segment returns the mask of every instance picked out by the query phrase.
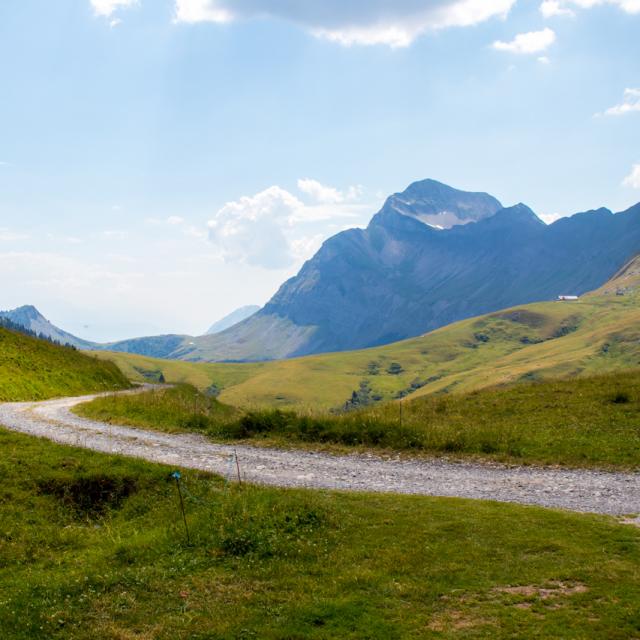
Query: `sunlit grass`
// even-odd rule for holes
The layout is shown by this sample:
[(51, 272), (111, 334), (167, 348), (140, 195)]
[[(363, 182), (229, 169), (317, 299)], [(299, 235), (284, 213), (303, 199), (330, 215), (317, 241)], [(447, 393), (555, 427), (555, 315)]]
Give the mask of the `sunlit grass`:
[(388, 403), (338, 415), (298, 412), (275, 409), (236, 410), (197, 393), (194, 388), (185, 386), (132, 396), (103, 398), (76, 408), (81, 415), (110, 422), (173, 431), (199, 431), (215, 439), (236, 439), (276, 445), (315, 444), (371, 448), (452, 456), (471, 456), (511, 462), (596, 467), (640, 468), (640, 372), (634, 371), (570, 380), (527, 383), (463, 394), (428, 396), (411, 401)]
[(79, 352), (70, 347), (63, 347), (15, 332), (0, 328), (0, 401), (38, 400), (59, 396), (76, 395), (127, 388), (131, 385), (116, 365)]
[(224, 484), (224, 479), (186, 470), (181, 482), (191, 543), (187, 542), (175, 483), (166, 467), (69, 448), (0, 430), (0, 474), (0, 637), (7, 640), (224, 639), (230, 638), (291, 639), (510, 638), (627, 639), (638, 635), (640, 590), (640, 531), (607, 518), (510, 505), (450, 499), (283, 490)]

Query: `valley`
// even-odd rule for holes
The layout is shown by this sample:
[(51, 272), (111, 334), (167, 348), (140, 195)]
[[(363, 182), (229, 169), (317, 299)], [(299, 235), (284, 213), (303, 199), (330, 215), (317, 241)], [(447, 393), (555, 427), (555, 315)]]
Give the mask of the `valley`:
[(388, 401), (405, 397), (415, 398), (435, 393), (468, 392), (477, 389), (526, 381), (582, 376), (640, 367), (640, 346), (638, 330), (640, 321), (640, 259), (634, 259), (601, 288), (574, 302), (549, 302), (526, 305), (462, 321), (416, 338), (376, 348), (261, 363), (193, 363), (156, 359), (121, 353), (95, 353), (98, 357), (114, 361), (132, 380), (151, 381), (161, 373), (168, 382), (185, 382), (214, 393), (225, 403), (245, 408), (260, 407), (294, 408), (307, 412), (340, 409), (365, 386), (364, 403)]

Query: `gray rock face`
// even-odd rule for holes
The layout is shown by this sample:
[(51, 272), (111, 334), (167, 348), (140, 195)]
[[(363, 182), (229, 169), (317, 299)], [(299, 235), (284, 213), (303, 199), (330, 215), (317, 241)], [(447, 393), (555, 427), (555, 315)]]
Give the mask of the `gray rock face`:
[[(497, 202), (489, 196), (473, 194), (464, 202), (468, 210), (463, 214), (457, 197), (447, 209), (473, 219), (473, 202), (478, 202), (477, 222), (439, 230), (423, 223), (425, 215), (433, 215), (432, 183), (419, 183), (400, 196), (391, 197), (365, 230), (348, 230), (329, 239), (296, 277), (286, 282), (255, 319), (267, 315), (282, 318), (299, 326), (315, 328), (308, 341), (292, 353), (282, 353), (280, 357), (374, 346), (422, 334), (455, 321), (521, 304), (555, 298), (559, 293), (581, 294), (601, 286), (629, 259), (640, 252), (640, 205), (614, 216), (607, 208), (579, 214), (547, 226), (523, 204), (491, 212)], [(427, 193), (421, 198), (414, 194), (426, 187)], [(440, 198), (436, 208), (444, 208), (447, 204)]]

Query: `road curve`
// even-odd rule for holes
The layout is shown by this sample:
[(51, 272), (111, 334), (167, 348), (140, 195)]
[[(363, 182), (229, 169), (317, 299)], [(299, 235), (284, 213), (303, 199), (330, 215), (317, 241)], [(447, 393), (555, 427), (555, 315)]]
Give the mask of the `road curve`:
[(46, 438), (59, 443), (87, 448), (101, 452), (141, 458), (149, 461), (223, 474), (236, 473), (232, 456), (236, 450), (243, 477), (254, 483), (275, 486), (457, 497), (517, 503), (620, 516), (640, 513), (640, 473), (622, 473), (587, 470), (527, 467), (405, 458), (384, 459), (370, 454), (334, 455), (301, 451), (215, 444), (201, 436), (190, 434), (168, 434), (106, 424), (78, 417), (70, 411), (73, 406), (94, 399), (96, 395), (36, 402), (0, 404), (0, 425), (18, 432)]

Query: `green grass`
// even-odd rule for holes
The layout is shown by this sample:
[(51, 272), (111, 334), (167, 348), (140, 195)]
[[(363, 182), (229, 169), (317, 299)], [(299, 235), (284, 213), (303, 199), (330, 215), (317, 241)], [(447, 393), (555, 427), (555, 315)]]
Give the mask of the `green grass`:
[(192, 430), (204, 433), (215, 439), (241, 439), (269, 445), (316, 444), (366, 448), (377, 448), (453, 456), (473, 456), (508, 462), (590, 467), (640, 469), (640, 370), (569, 380), (531, 382), (461, 394), (426, 396), (401, 403), (389, 403), (340, 415), (302, 414), (291, 411), (261, 409), (242, 412), (200, 395), (192, 387), (184, 386), (132, 396), (102, 398), (75, 408), (80, 415), (104, 421), (169, 431)]
[[(363, 383), (371, 388), (371, 396), (389, 401), (405, 395), (416, 397), (438, 393), (459, 393), (530, 379), (571, 378), (640, 367), (640, 295), (629, 278), (622, 278), (574, 303), (536, 303), (459, 322), (417, 338), (366, 350), (319, 355), (280, 361), (242, 364), (214, 364), (167, 361), (126, 354), (100, 353), (99, 357), (113, 360), (134, 380), (144, 380), (143, 372), (162, 372), (168, 382), (187, 382), (203, 390), (213, 385), (221, 391), (220, 399), (225, 403), (248, 409), (270, 407), (308, 411), (336, 409), (342, 406)], [(622, 285), (628, 290), (626, 296), (615, 296), (615, 290)]]
[(131, 385), (116, 365), (79, 352), (70, 347), (64, 347), (8, 330), (0, 327), (0, 401), (39, 400), (59, 396), (75, 395), (110, 390), (127, 388)]
[(227, 425), (234, 425), (241, 413), (236, 409), (223, 404), (213, 398), (200, 393), (196, 388), (186, 384), (180, 384), (173, 387), (160, 388), (134, 395), (117, 396), (109, 395), (78, 406), (74, 409), (79, 415), (104, 422), (148, 428), (173, 433), (192, 431), (210, 433), (221, 430)]
[(640, 635), (640, 531), (607, 518), (511, 505), (449, 499), (299, 491), (225, 485), (220, 479), (196, 472), (184, 473), (185, 503), (192, 544), (187, 544), (169, 468), (60, 446), (0, 430), (0, 475), (0, 637), (7, 640), (69, 639), (113, 640), (296, 639), (505, 638), (626, 639)]

